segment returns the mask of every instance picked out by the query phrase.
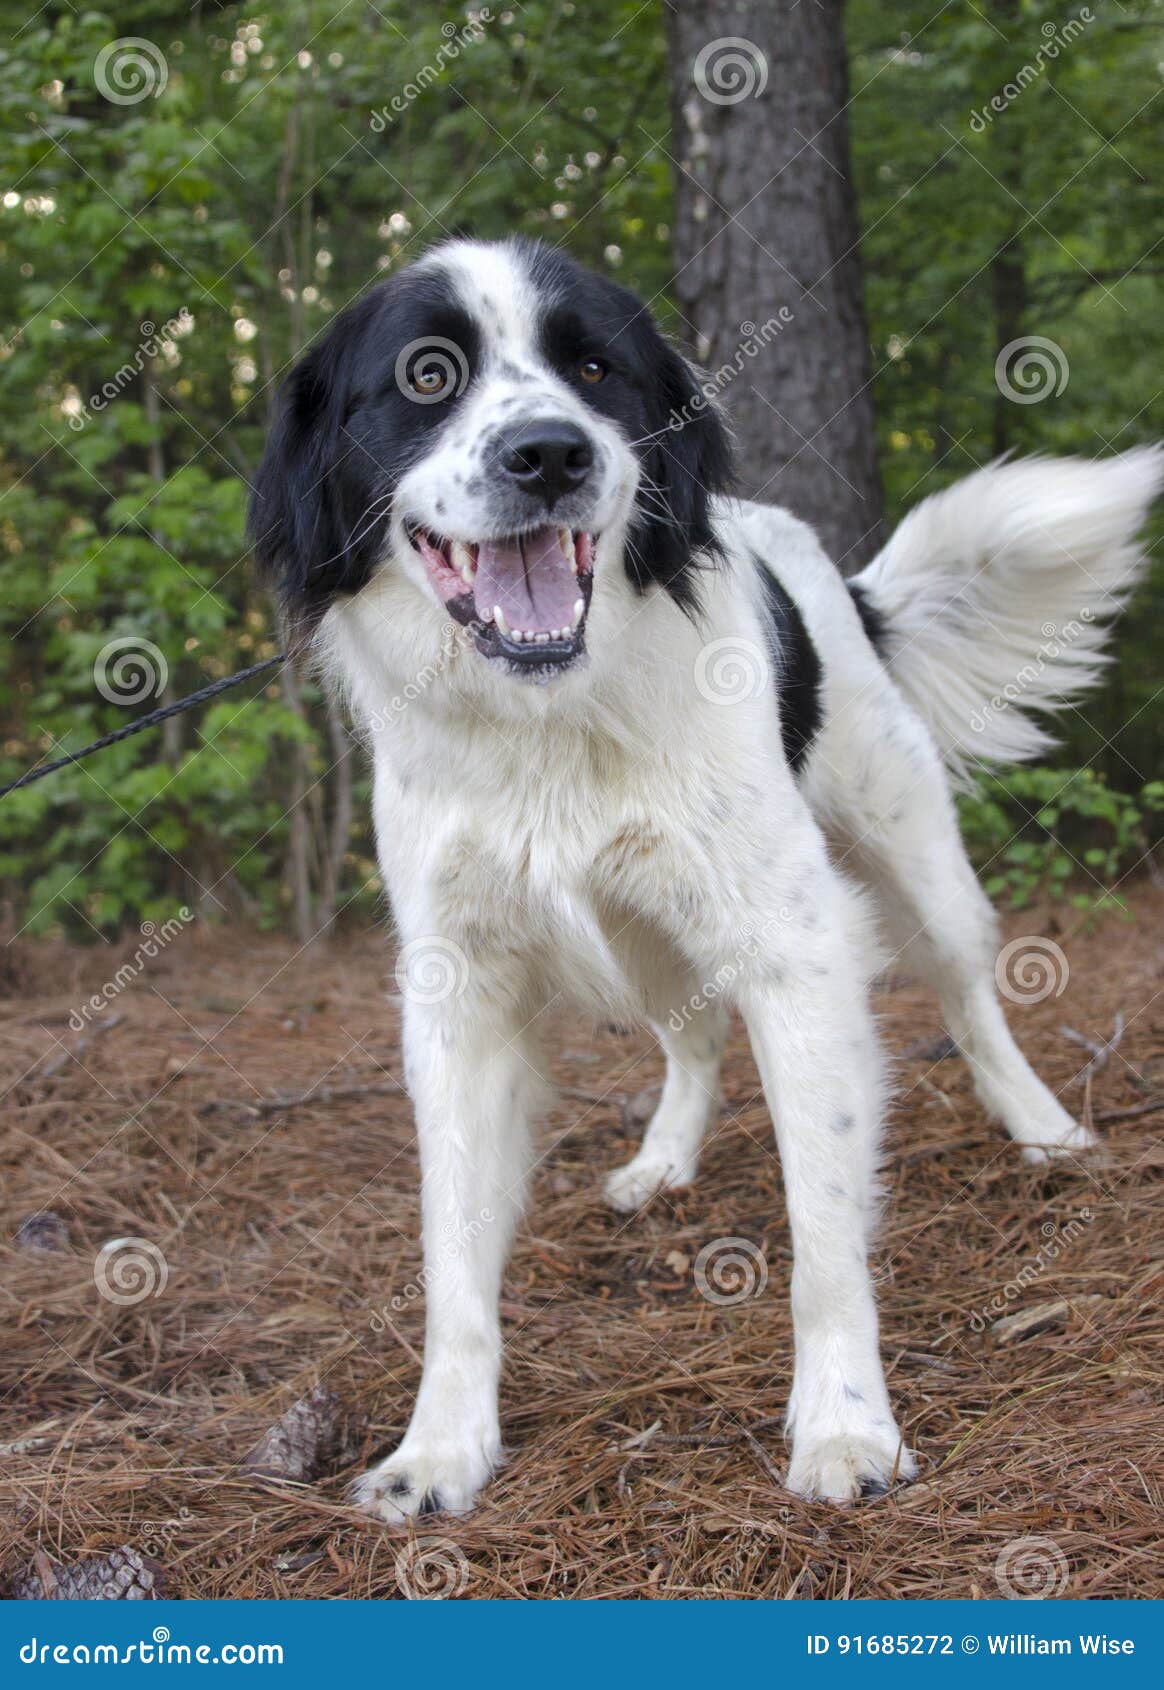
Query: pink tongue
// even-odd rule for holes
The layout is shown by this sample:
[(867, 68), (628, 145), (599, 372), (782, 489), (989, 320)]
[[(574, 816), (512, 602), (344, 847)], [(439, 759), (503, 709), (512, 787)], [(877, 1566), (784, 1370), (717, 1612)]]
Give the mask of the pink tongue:
[(513, 540), (480, 542), (475, 581), (475, 605), (479, 618), (488, 619), (499, 607), (509, 629), (525, 632), (547, 632), (572, 627), (574, 605), (581, 595), (576, 575), (561, 548), (556, 528), (546, 528)]

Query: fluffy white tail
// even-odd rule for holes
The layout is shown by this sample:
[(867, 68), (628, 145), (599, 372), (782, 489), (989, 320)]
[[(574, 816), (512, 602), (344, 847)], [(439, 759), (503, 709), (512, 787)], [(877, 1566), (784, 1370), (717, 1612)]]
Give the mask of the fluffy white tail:
[(925, 501), (907, 517), (879, 555), (855, 579), (885, 624), (884, 654), (892, 675), (928, 724), (954, 777), (964, 782), (982, 761), (1006, 763), (1031, 759), (1054, 742), (1029, 712), (1051, 712), (1096, 683), (1106, 661), (1103, 648), (1111, 623), (1142, 572), (1145, 560), (1137, 539), (1149, 506), (1164, 482), (1164, 448), (1157, 445), (1101, 461), (1039, 458), (993, 464)]

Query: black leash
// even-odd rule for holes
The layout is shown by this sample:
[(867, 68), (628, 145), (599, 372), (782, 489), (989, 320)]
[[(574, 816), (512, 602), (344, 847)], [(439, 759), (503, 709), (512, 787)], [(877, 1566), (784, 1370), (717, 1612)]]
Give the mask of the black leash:
[(282, 663), (287, 654), (280, 654), (213, 682), (182, 699), (148, 713), (125, 726), (105, 735), (84, 748), (27, 772), (16, 780), (0, 788), (0, 798), (126, 738), (157, 725), (168, 718), (199, 705), (232, 687), (267, 671)]

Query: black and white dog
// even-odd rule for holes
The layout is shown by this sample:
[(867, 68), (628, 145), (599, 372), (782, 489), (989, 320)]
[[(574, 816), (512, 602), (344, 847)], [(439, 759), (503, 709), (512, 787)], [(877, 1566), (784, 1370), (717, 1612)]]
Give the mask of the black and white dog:
[(405, 1062), (420, 1141), (427, 1325), (424, 1377), (404, 1442), (358, 1483), (359, 1501), (384, 1519), (469, 1507), (499, 1460), (500, 1284), (528, 1173), (531, 1123), (546, 1096), (536, 1030), (543, 1010), (561, 1004), (648, 1022), (667, 1055), (666, 1086), (637, 1156), (607, 1180), (608, 1200), (624, 1212), (694, 1178), (702, 1140), (716, 1116), (728, 1005), (744, 1016), (777, 1132), (794, 1246), (790, 1490), (844, 1503), (916, 1472), (885, 1391), (867, 1254), (886, 1076), (868, 1000), (881, 932), (904, 963), (932, 982), (983, 1104), (1031, 1159), (1085, 1150), (1089, 1140), (1018, 1052), (997, 999), (995, 920), (962, 850), (948, 780), (983, 759), (1020, 760), (1048, 742), (1024, 710), (1048, 710), (1097, 677), (1104, 629), (1139, 573), (1136, 533), (1164, 474), (1164, 453), (1144, 448), (1104, 462), (1038, 460), (990, 467), (923, 503), (848, 586), (809, 529), (782, 510), (731, 499), (729, 439), (694, 370), (663, 339), (636, 297), (551, 249), (520, 241), (444, 244), (346, 309), (289, 378), (251, 511), (256, 548), (292, 624), (342, 685), (373, 756), (377, 846), (399, 933)]

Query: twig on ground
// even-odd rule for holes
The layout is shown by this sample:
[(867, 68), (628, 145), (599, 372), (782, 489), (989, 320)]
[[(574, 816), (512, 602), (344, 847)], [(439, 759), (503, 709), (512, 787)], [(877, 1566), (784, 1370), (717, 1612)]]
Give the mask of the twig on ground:
[(1073, 1079), (1071, 1085), (1083, 1085), (1088, 1078), (1100, 1072), (1107, 1064), (1112, 1053), (1117, 1050), (1122, 1039), (1125, 1027), (1125, 1018), (1122, 1011), (1117, 1011), (1114, 1018), (1113, 1031), (1109, 1039), (1103, 1042), (1098, 1042), (1064, 1024), (1060, 1029), (1062, 1035), (1073, 1043), (1091, 1053), (1090, 1059)]
[(199, 1106), (198, 1114), (206, 1115), (219, 1111), (236, 1111), (258, 1115), (278, 1113), (309, 1104), (343, 1101), (358, 1096), (375, 1095), (406, 1096), (406, 1089), (400, 1082), (389, 1080), (365, 1085), (336, 1087), (320, 1086), (295, 1094), (277, 1094), (272, 1097), (249, 1100), (240, 1098), (211, 1099)]

